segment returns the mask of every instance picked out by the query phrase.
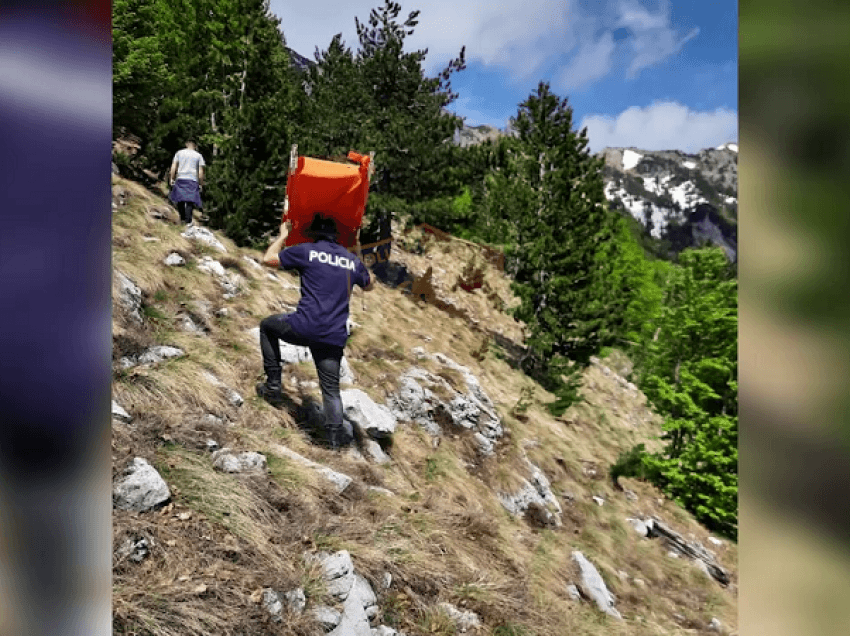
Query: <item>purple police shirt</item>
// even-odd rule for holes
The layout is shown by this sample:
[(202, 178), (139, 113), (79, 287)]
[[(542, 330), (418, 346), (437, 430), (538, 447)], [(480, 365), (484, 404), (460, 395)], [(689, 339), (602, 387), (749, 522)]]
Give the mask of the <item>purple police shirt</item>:
[(301, 296), (296, 311), (288, 317), (288, 321), (293, 330), (302, 336), (314, 341), (344, 347), (348, 336), (347, 326), (350, 294), (355, 284), (363, 288), (370, 283), (370, 274), (361, 261), (344, 247), (334, 242), (321, 239), (314, 243), (302, 243), (282, 250), (279, 255), (280, 268), (298, 271), (301, 278)]

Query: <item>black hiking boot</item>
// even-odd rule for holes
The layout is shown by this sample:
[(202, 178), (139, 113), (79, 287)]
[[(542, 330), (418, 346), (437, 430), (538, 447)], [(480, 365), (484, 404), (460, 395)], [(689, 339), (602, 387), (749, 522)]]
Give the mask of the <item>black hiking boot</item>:
[(285, 400), (279, 385), (276, 387), (271, 387), (266, 383), (258, 383), (256, 386), (256, 391), (257, 395), (273, 406), (280, 406), (284, 404)]
[(264, 383), (258, 383), (256, 386), (257, 395), (274, 406), (280, 406), (286, 401), (282, 393), (281, 382), (281, 370), (275, 371), (267, 371), (267, 381)]

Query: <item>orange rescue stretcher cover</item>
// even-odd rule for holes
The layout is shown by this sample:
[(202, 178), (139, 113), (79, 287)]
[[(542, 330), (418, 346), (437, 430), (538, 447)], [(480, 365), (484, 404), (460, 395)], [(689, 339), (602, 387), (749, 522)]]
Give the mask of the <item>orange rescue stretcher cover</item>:
[(348, 159), (360, 165), (348, 164), (307, 157), (298, 157), (296, 170), (288, 175), (287, 190), (289, 209), (282, 217), (283, 221), (291, 221), (292, 226), (285, 242), (286, 247), (311, 240), (303, 233), (309, 226), (316, 212), (329, 211), (337, 223), (340, 232), (339, 243), (347, 248), (352, 249), (356, 246), (357, 232), (361, 225), (369, 190), (368, 170), (371, 157), (352, 152), (348, 152)]

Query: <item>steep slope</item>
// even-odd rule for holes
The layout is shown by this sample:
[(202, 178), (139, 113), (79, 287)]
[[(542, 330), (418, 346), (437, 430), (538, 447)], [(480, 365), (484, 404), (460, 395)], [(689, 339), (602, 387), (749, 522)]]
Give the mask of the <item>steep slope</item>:
[[(241, 248), (203, 227), (185, 231), (161, 194), (113, 176), (113, 311), (114, 633), (156, 635), (373, 634), (613, 635), (735, 632), (737, 618), (737, 547), (715, 538), (651, 486), (625, 479), (620, 491), (607, 478), (607, 466), (638, 441), (655, 446), (660, 423), (628, 380), (629, 361), (619, 354), (593, 364), (583, 378), (586, 401), (554, 420), (541, 405), (553, 398), (514, 368), (522, 350), (522, 327), (503, 312), (514, 303), (508, 280), (469, 244), (415, 233), (394, 237), (393, 267), (418, 276), (407, 288), (380, 284), (369, 294), (354, 293), (344, 401), (357, 441), (349, 451), (337, 455), (315, 443), (309, 427), (319, 395), (313, 365), (294, 349), (283, 379), (291, 403), (279, 411), (254, 397), (253, 386), (262, 377), (256, 329), (263, 316), (293, 308), (299, 296), (297, 276), (260, 267), (260, 251)], [(706, 574), (704, 561), (679, 554), (637, 522), (655, 517), (730, 575), (725, 587)]]

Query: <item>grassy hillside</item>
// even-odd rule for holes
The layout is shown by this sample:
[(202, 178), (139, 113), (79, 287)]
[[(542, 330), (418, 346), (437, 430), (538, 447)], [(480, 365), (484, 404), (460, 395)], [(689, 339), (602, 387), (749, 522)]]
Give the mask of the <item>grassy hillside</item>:
[[(275, 409), (254, 396), (254, 384), (263, 378), (256, 328), (263, 317), (293, 308), (299, 299), (297, 276), (259, 267), (259, 251), (239, 248), (219, 234), (227, 253), (182, 236), (176, 213), (160, 195), (114, 175), (113, 269), (131, 279), (142, 291), (141, 323), (122, 306), (117, 274), (113, 298), (114, 399), (133, 419), (113, 421), (113, 470), (116, 477), (135, 456), (147, 459), (170, 485), (171, 502), (145, 513), (114, 510), (114, 633), (166, 636), (208, 635), (321, 634), (323, 630), (309, 613), (285, 613), (282, 622), (273, 622), (261, 603), (262, 589), (304, 589), (308, 607), (335, 605), (316, 566), (304, 560), (303, 554), (344, 549), (378, 595), (378, 615), (373, 621), (414, 636), (456, 634), (457, 628), (437, 604), (445, 601), (477, 614), (482, 625), (466, 633), (499, 636), (712, 634), (708, 624), (716, 617), (728, 634), (737, 631), (737, 546), (710, 543), (708, 532), (651, 486), (623, 479), (624, 490), (614, 489), (606, 471), (622, 452), (641, 442), (655, 448), (660, 425), (640, 393), (625, 383), (630, 361), (617, 353), (587, 369), (582, 390), (586, 400), (555, 420), (542, 405), (553, 398), (514, 367), (522, 349), (522, 327), (504, 312), (514, 303), (508, 280), (465, 243), (413, 233), (397, 237), (392, 259), (420, 277), (431, 267), (430, 285), (419, 284), (412, 294), (380, 284), (370, 294), (353, 293), (350, 318), (356, 323), (346, 356), (359, 388), (381, 405), (398, 390), (401, 374), (420, 365), (457, 387), (459, 373), (415, 353), (442, 353), (469, 370), (495, 405), (505, 432), (491, 457), (480, 454), (467, 431), (450, 429), (435, 438), (413, 423), (400, 421), (387, 451), (392, 461), (378, 465), (355, 448), (337, 455), (314, 444), (300, 426), (297, 410)], [(640, 538), (626, 519), (655, 516), (684, 537), (710, 549), (732, 578), (724, 588), (685, 558), (674, 558), (658, 539)], [(513, 493), (529, 476), (529, 461), (544, 473), (561, 508), (558, 527), (539, 523), (534, 515), (513, 517), (500, 502), (499, 493)], [(589, 602), (571, 599), (567, 586), (578, 581), (571, 553), (579, 549), (599, 570), (624, 620), (610, 619)], [(220, 447), (261, 452), (269, 463), (262, 474), (234, 475), (214, 470), (209, 448), (212, 441)], [(284, 368), (284, 388), (295, 406), (320, 397), (312, 362)], [(159, 363), (122, 368), (121, 357), (137, 355), (155, 345), (178, 347), (185, 354)], [(317, 471), (292, 460), (287, 449), (354, 479), (340, 495)], [(137, 563), (120, 550), (127, 541), (147, 540), (148, 554)], [(482, 287), (468, 293), (457, 282), (476, 270), (483, 272)], [(226, 284), (207, 270), (211, 258), (223, 265)], [(171, 267), (162, 261), (176, 251), (186, 264)]]

